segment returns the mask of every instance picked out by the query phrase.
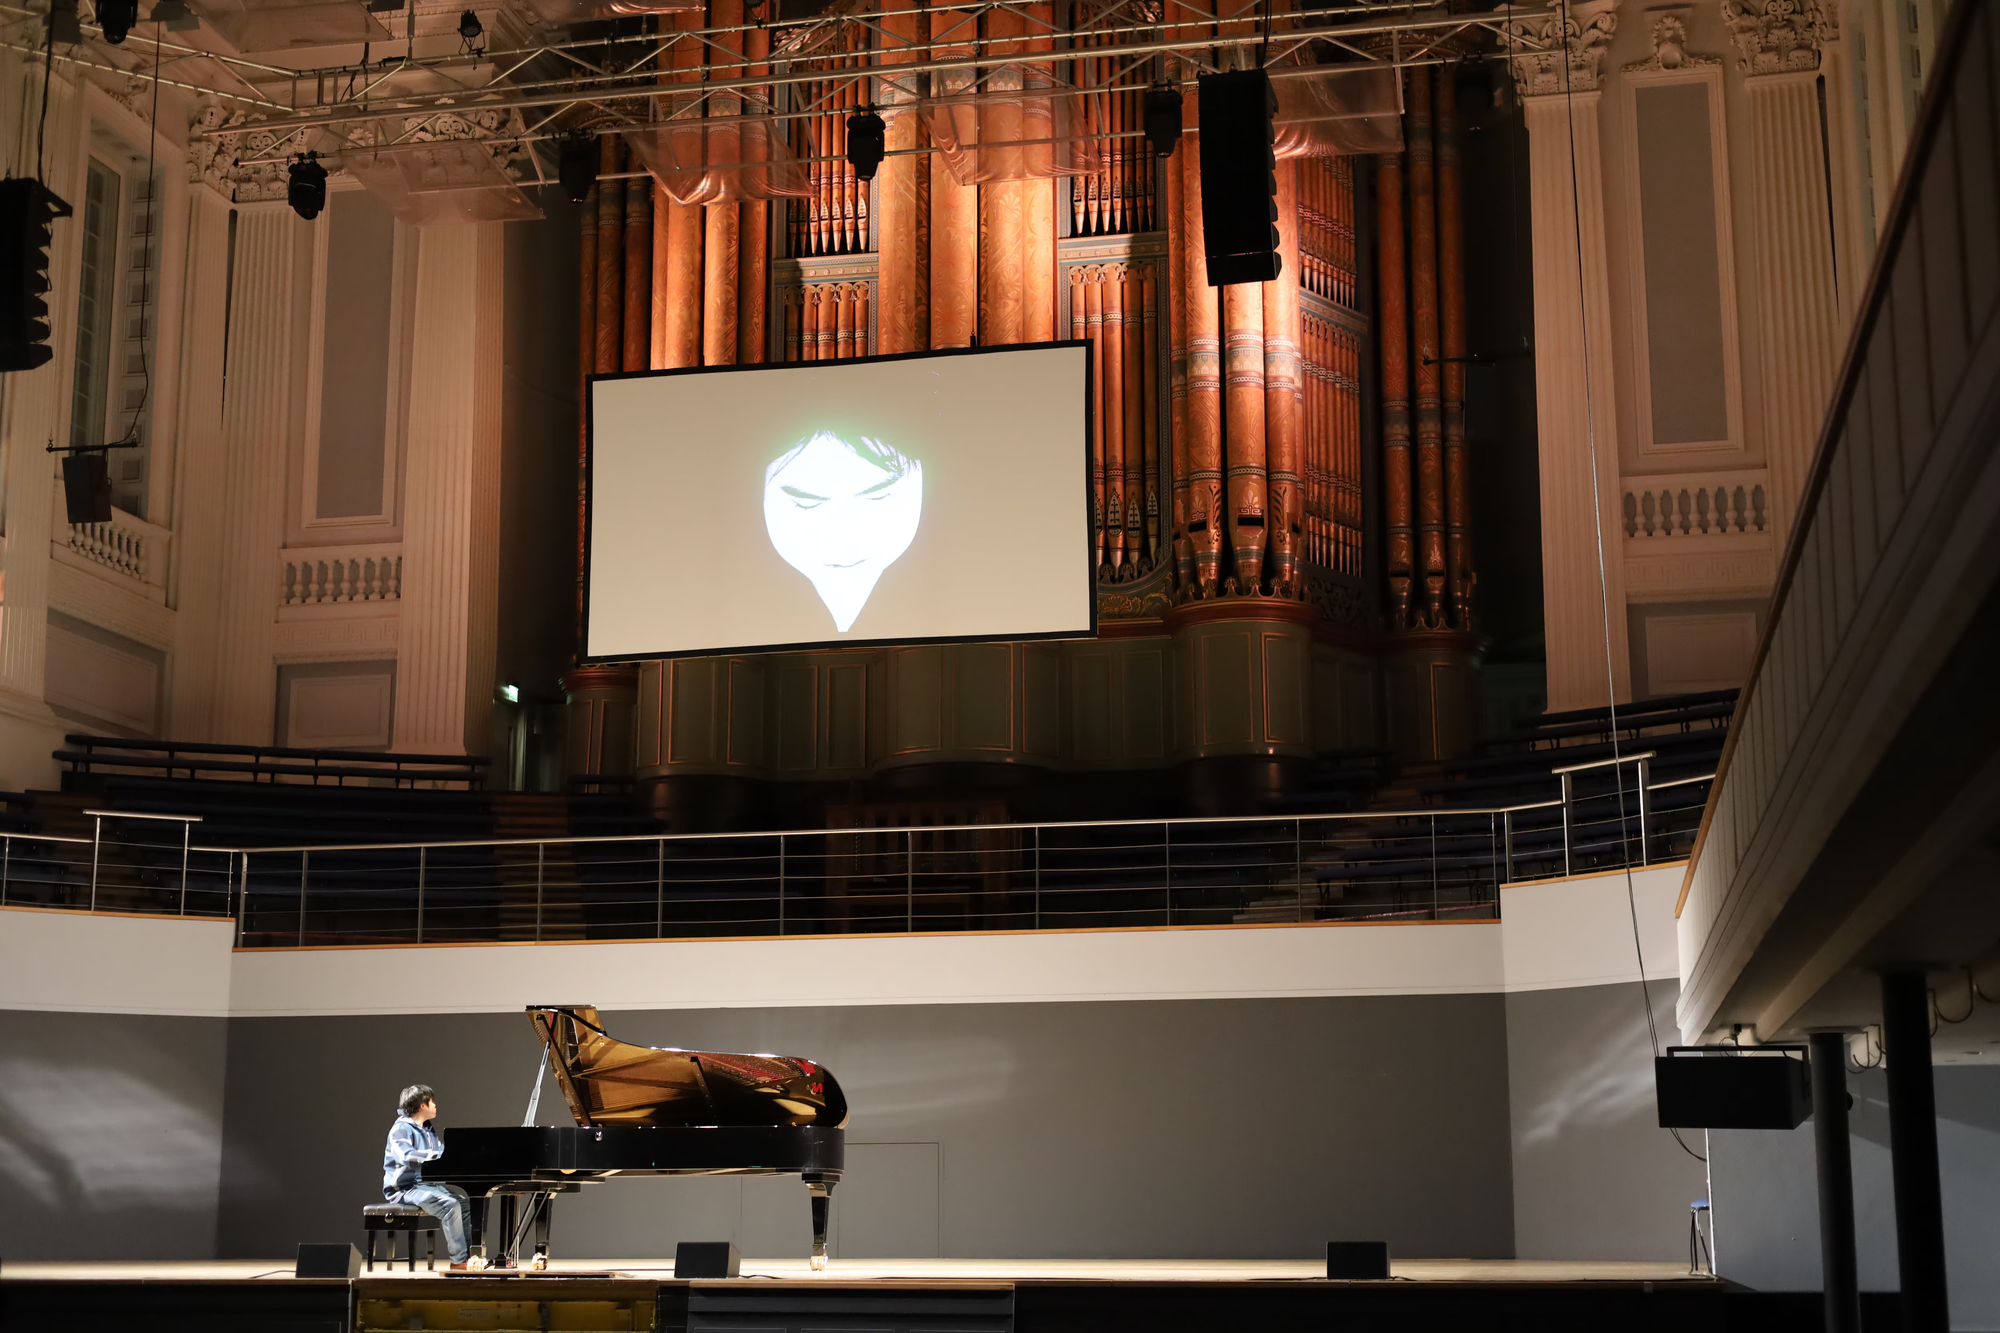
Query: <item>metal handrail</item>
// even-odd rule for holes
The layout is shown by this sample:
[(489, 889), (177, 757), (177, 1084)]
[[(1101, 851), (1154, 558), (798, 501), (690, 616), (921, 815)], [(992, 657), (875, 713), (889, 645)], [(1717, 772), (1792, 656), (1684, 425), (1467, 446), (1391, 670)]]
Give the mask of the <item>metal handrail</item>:
[[(252, 887), (253, 862), (270, 856), (299, 857), (296, 904), (281, 890), (282, 911), (287, 914), (283, 937), (304, 946), (308, 936), (308, 896), (331, 895), (334, 904), (311, 909), (318, 915), (376, 909), (351, 906), (358, 899), (389, 904), (389, 895), (408, 895), (409, 884), (395, 881), (408, 867), (344, 867), (336, 860), (333, 870), (316, 870), (315, 853), (343, 859), (386, 852), (416, 852), (416, 938), (419, 943), (433, 933), (425, 918), (453, 912), (452, 890), (503, 888), (499, 878), (490, 885), (452, 883), (449, 859), (432, 860), (434, 853), (534, 848), (533, 934), (538, 940), (544, 933), (550, 845), (580, 850), (629, 844), (654, 848), (650, 893), (652, 938), (667, 938), (666, 902), (667, 866), (714, 877), (707, 882), (719, 887), (703, 897), (698, 880), (678, 880), (675, 902), (685, 908), (774, 902), (779, 935), (836, 919), (823, 913), (840, 899), (826, 892), (801, 891), (790, 883), (835, 877), (828, 864), (841, 857), (887, 858), (886, 873), (901, 883), (886, 891), (901, 899), (892, 930), (914, 932), (918, 927), (919, 880), (961, 873), (918, 868), (919, 857), (955, 858), (1018, 855), (1022, 865), (973, 871), (973, 876), (1026, 874), (1033, 879), (1033, 929), (1047, 928), (1047, 913), (1074, 920), (1079, 912), (1123, 920), (1136, 915), (1163, 916), (1169, 924), (1186, 924), (1188, 915), (1232, 909), (1200, 895), (1240, 891), (1247, 896), (1236, 906), (1268, 912), (1288, 894), (1293, 906), (1281, 910), (1305, 922), (1309, 876), (1324, 908), (1328, 883), (1395, 895), (1399, 907), (1387, 916), (1440, 915), (1440, 877), (1452, 885), (1453, 893), (1474, 892), (1476, 897), (1451, 900), (1452, 911), (1485, 903), (1497, 915), (1499, 886), (1513, 882), (1519, 858), (1516, 853), (1516, 816), (1529, 812), (1561, 809), (1561, 862), (1564, 874), (1574, 873), (1578, 845), (1601, 852), (1609, 844), (1596, 830), (1615, 823), (1617, 844), (1630, 848), (1626, 817), (1578, 816), (1578, 807), (1612, 798), (1609, 792), (1579, 798), (1571, 782), (1571, 770), (1550, 772), (1563, 784), (1559, 799), (1467, 808), (1424, 807), (1418, 809), (1144, 819), (1046, 821), (874, 826), (710, 833), (665, 833), (386, 843), (352, 843), (267, 846), (192, 845), (190, 833), (201, 817), (136, 811), (87, 810), (95, 825), (90, 839), (47, 833), (0, 832), (0, 906), (8, 903), (10, 883), (55, 884), (79, 898), (87, 887), (70, 877), (83, 870), (80, 854), (52, 862), (54, 873), (20, 875), (19, 867), (28, 861), (16, 856), (16, 843), (32, 848), (47, 845), (91, 848), (85, 910), (96, 910), (103, 871), (103, 821), (125, 819), (178, 823), (183, 830), (177, 911), (187, 916), (192, 856), (223, 858), (221, 869), (201, 871), (222, 886), (201, 891), (221, 897), (222, 910), (196, 914), (235, 919), (239, 945), (250, 932), (251, 909), (268, 900), (271, 889)], [(1289, 857), (1268, 861), (1201, 861), (1202, 853), (1237, 844), (1208, 842), (1174, 835), (1212, 826), (1279, 830), (1267, 841), (1292, 843)], [(1641, 773), (1637, 864), (1651, 864), (1650, 792), (1713, 780), (1713, 773), (1652, 784), (1644, 781), (1652, 751), (1575, 768), (1605, 767), (1608, 762), (1636, 762)], [(1100, 846), (1050, 847), (1044, 832), (1141, 829), (1161, 829), (1161, 840)], [(1156, 872), (1162, 877), (1152, 890), (1162, 894), (1149, 905), (1137, 907), (1098, 905), (1079, 908), (1059, 906), (1095, 895), (1126, 893), (1133, 887), (1118, 880)], [(917, 841), (926, 834), (956, 838), (989, 833), (1017, 834), (1018, 845), (920, 848)], [(817, 851), (797, 847), (796, 839), (835, 840), (844, 836), (885, 839), (884, 850), (863, 852)], [(1313, 858), (1306, 857), (1305, 827), (1309, 822), (1324, 831), (1328, 826), (1361, 825), (1384, 832), (1342, 845), (1337, 833), (1317, 832)], [(1557, 855), (1549, 836), (1558, 826), (1545, 821), (1530, 826), (1534, 842), (1525, 854), (1531, 867)], [(615, 884), (576, 880), (573, 887), (591, 889), (601, 896), (591, 899), (599, 909), (619, 907)], [(667, 845), (721, 844), (712, 856), (696, 854), (670, 861)], [(1431, 904), (1412, 908), (1407, 901), (1409, 883), (1429, 881)], [(686, 918), (675, 925), (724, 925), (738, 923), (735, 916)], [(1049, 864), (1046, 856), (1072, 853), (1095, 858), (1083, 864)], [(1410, 847), (1402, 851), (1403, 835), (1387, 832), (1416, 820), (1425, 821), (1429, 829), (1407, 830)], [(385, 875), (375, 888), (340, 879), (356, 873)], [(1221, 880), (1201, 878), (1219, 871), (1249, 875), (1225, 885)], [(853, 871), (864, 882), (882, 878), (881, 870)], [(869, 888), (857, 895), (863, 899), (883, 897), (881, 888)], [(1337, 878), (1321, 872), (1345, 864), (1349, 872)], [(723, 848), (748, 842), (753, 848), (731, 853)], [(1266, 895), (1253, 901), (1246, 894), (1260, 885)], [(758, 882), (767, 882), (774, 892), (756, 892)], [(1290, 837), (1280, 836), (1286, 822), (1294, 824)], [(1254, 878), (1259, 870), (1269, 872), (1269, 882)], [(1483, 838), (1477, 824), (1482, 817), (1487, 821)], [(268, 871), (259, 871), (258, 880), (268, 883)], [(162, 886), (153, 885), (141, 891), (157, 893)], [(1110, 882), (1090, 883), (1092, 877), (1108, 878)], [(163, 845), (135, 844), (161, 851)], [(643, 925), (633, 938), (645, 938)], [(619, 864), (599, 860), (598, 867)], [(1016, 929), (987, 926), (968, 929)], [(1065, 883), (1072, 876), (1086, 881)], [(1045, 897), (1058, 906), (1044, 906)], [(1045, 885), (1045, 874), (1056, 880)]]

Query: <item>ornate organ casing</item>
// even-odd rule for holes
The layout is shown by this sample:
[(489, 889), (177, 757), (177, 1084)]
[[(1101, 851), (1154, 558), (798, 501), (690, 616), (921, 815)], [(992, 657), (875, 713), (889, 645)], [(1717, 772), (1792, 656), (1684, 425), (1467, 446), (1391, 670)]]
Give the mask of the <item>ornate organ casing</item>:
[[(1202, 263), (1198, 104), (1190, 88), (1180, 149), (1160, 159), (1141, 136), (1141, 88), (1104, 88), (1117, 65), (1083, 23), (1060, 53), (1047, 35), (1057, 9), (931, 12), (905, 0), (874, 28), (852, 24), (810, 56), (811, 81), (782, 85), (781, 106), (810, 187), (802, 197), (686, 208), (643, 181), (602, 181), (584, 208), (583, 368), (682, 365), (844, 359), (872, 354), (1075, 338), (1091, 344), (1094, 390), (1089, 483), (1102, 632), (1096, 641), (838, 649), (642, 663), (635, 673), (635, 776), (650, 783), (855, 781), (907, 766), (978, 763), (1073, 771), (1249, 764), (1252, 784), (1277, 785), (1316, 754), (1390, 746), (1429, 759), (1458, 745), (1411, 690), (1463, 665), (1472, 581), (1464, 498), (1463, 368), (1437, 359), (1463, 347), (1462, 276), (1439, 252), (1457, 245), (1455, 159), (1433, 117), (1398, 158), (1296, 157), (1278, 164), (1283, 273), (1272, 283), (1210, 288)], [(876, 78), (871, 96), (849, 70), (971, 51), (973, 41), (1082, 89), (1079, 132), (1100, 148), (1085, 174), (958, 184), (931, 145), (919, 100), (949, 91), (922, 78)], [(847, 116), (871, 99), (887, 119), (889, 154), (870, 183), (844, 161)], [(716, 48), (677, 41), (663, 58), (662, 81), (692, 78)], [(742, 0), (711, 0), (709, 13), (680, 16), (683, 28), (736, 24)], [(1421, 69), (1408, 120), (1417, 127), (1435, 82)], [(1452, 178), (1403, 201), (1419, 170)], [(604, 718), (602, 680), (579, 679)], [(1388, 346), (1376, 355), (1374, 289)], [(1416, 407), (1398, 386), (1416, 365)]]

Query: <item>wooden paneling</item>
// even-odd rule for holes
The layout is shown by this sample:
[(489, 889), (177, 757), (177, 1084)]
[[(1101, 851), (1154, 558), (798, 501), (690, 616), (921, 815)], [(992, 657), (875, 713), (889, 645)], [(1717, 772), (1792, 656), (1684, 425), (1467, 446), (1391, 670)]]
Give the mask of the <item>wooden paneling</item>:
[(1276, 744), (1301, 745), (1308, 743), (1306, 724), (1307, 708), (1306, 692), (1307, 674), (1304, 658), (1305, 643), (1292, 635), (1267, 633), (1262, 636), (1264, 716), (1264, 739)]
[(731, 658), (727, 665), (728, 698), (727, 705), (728, 732), (726, 743), (727, 762), (732, 765), (763, 767), (765, 763), (765, 708), (764, 685), (766, 671), (762, 658)]
[(893, 649), (890, 656), (891, 722), (890, 750), (894, 755), (941, 749), (943, 698), (942, 647), (925, 646)]
[(1204, 746), (1249, 744), (1259, 739), (1255, 723), (1257, 699), (1253, 698), (1252, 641), (1250, 630), (1213, 633), (1200, 639), (1199, 706), (1202, 721), (1200, 743)]
[(818, 671), (815, 666), (782, 666), (777, 672), (776, 708), (777, 726), (776, 767), (782, 772), (803, 772), (815, 768), (818, 757)]
[(953, 710), (956, 748), (977, 749), (1012, 749), (1013, 679), (1011, 645), (1003, 644), (960, 645), (954, 648)]
[(1061, 754), (1062, 740), (1061, 657), (1059, 649), (1045, 645), (1025, 645), (1024, 649), (1023, 742), (1026, 753), (1039, 758), (1055, 758)]
[(668, 763), (714, 763), (718, 760), (714, 722), (718, 704), (716, 682), (720, 660), (712, 658), (675, 659), (669, 665), (670, 679), (668, 689), (671, 704), (668, 728)]
[(1073, 757), (1080, 762), (1100, 764), (1112, 758), (1110, 681), (1112, 677), (1110, 655), (1102, 653), (1078, 654), (1072, 664), (1075, 730)]
[(1165, 754), (1167, 723), (1166, 712), (1165, 665), (1162, 652), (1156, 649), (1128, 651), (1123, 658), (1123, 706), (1124, 733), (1121, 757), (1134, 761), (1160, 758)]
[(861, 768), (867, 764), (867, 724), (868, 672), (865, 664), (856, 662), (829, 666), (826, 671), (827, 689), (827, 763), (830, 768), (848, 769)]

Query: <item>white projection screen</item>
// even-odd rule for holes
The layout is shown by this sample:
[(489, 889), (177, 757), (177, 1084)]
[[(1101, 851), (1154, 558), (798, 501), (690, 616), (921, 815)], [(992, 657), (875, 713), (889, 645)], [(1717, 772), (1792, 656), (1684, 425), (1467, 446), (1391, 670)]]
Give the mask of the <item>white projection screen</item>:
[(1091, 637), (1096, 631), (1090, 500), (1090, 355), (1087, 343), (1069, 342), (810, 363), (603, 375), (588, 380), (585, 661), (611, 661), (733, 651), (936, 641)]

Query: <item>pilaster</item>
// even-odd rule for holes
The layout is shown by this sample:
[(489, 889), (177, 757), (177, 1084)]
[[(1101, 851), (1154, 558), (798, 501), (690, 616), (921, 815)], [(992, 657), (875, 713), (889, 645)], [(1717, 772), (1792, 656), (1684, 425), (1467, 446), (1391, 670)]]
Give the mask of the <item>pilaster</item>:
[(1764, 446), (1770, 471), (1773, 526), (1781, 545), (1788, 532), (1827, 407), (1844, 331), (1839, 308), (1830, 225), (1826, 148), (1819, 105), (1820, 40), (1828, 25), (1817, 4), (1751, 6), (1740, 0), (1725, 0), (1724, 13), (1741, 53), (1750, 118), (1754, 274), (1762, 393)]
[[(49, 753), (63, 728), (43, 701), (52, 536), (60, 462), (44, 450), (50, 441), (67, 442), (80, 254), (82, 91), (60, 71), (50, 83), (43, 179), (77, 214), (54, 224), (51, 268), (52, 360), (35, 370), (9, 373), (0, 394), (0, 527), (5, 543), (0, 548), (0, 786), (46, 785), (55, 771)], [(37, 63), (10, 54), (4, 67), (26, 73), (14, 101), (36, 110), (15, 120), (16, 162), (22, 152), (31, 171), (42, 71)]]
[(1619, 508), (1619, 468), (1600, 127), (1599, 69), (1617, 20), (1611, 0), (1594, 0), (1509, 25), (1515, 75), (1523, 95), (1529, 135), (1536, 377), (1549, 709), (1557, 711), (1606, 705), (1607, 645), (1612, 699), (1624, 701), (1630, 693)]
[(179, 613), (169, 735), (210, 740), (214, 734), (213, 699), (207, 686), (216, 666), (217, 635), (223, 608), (223, 532), (210, 517), (223, 512), (228, 471), (224, 418), (224, 363), (229, 277), (229, 199), (199, 181), (188, 190), (186, 283), (182, 316), (174, 512), (169, 524), (176, 532), (173, 588)]
[(394, 749), (442, 753), (474, 753), (485, 744), (491, 702), (498, 601), (498, 542), (501, 454), (500, 409), (504, 304), (504, 230), (500, 223), (431, 228), (423, 233), (418, 251), (405, 492), (405, 554)]
[(278, 555), (283, 540), (287, 461), (301, 423), (303, 374), (298, 363), (307, 344), (303, 271), (312, 251), (309, 228), (282, 201), (239, 206), (228, 344), (228, 388), (221, 415), (223, 470), (218, 511), (221, 555), (217, 577), (213, 669), (207, 675), (211, 739), (221, 743), (268, 744), (272, 740), (275, 700), (273, 645), (277, 609)]

